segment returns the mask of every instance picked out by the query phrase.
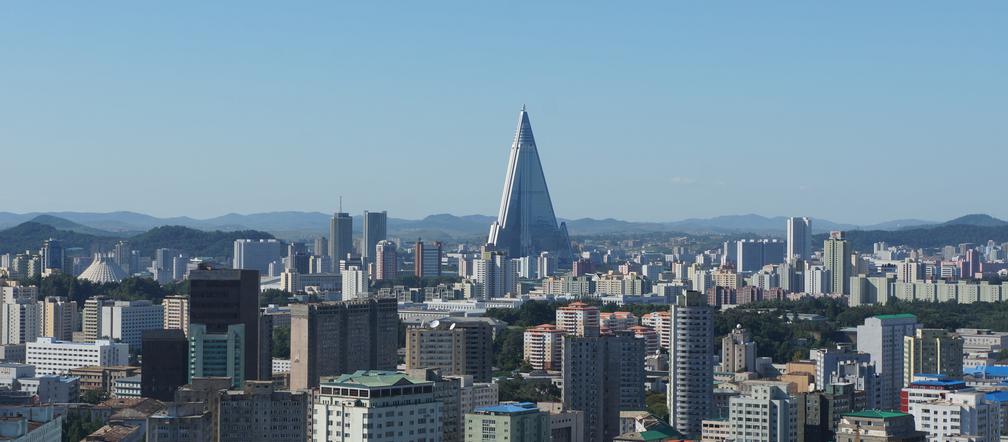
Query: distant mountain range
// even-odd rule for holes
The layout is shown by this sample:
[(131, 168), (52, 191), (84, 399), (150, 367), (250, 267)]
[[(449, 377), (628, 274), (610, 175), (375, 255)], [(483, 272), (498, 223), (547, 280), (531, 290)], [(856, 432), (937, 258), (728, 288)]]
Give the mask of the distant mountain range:
[[(280, 238), (291, 239), (303, 239), (327, 234), (331, 213), (290, 211), (247, 214), (231, 214), (205, 219), (186, 217), (161, 218), (139, 213), (122, 211), (103, 213), (81, 212), (55, 212), (18, 214), (0, 211), (0, 229), (11, 227), (30, 221), (65, 231), (102, 237), (120, 238), (134, 236), (160, 226), (181, 226), (204, 231), (229, 231), (252, 230), (268, 232)], [(565, 220), (571, 235), (587, 235), (634, 232), (679, 232), (691, 234), (714, 233), (730, 234), (743, 232), (783, 236), (787, 219), (783, 216), (769, 217), (753, 214), (742, 214), (664, 222), (637, 222), (609, 218), (605, 219), (582, 218)], [(387, 227), (390, 235), (406, 238), (415, 237), (454, 240), (471, 240), (485, 235), (495, 217), (484, 215), (468, 215), (434, 214), (419, 220), (389, 218)], [(991, 227), (1008, 226), (1008, 222), (984, 214), (971, 214), (942, 223), (916, 219), (903, 219), (868, 225), (838, 223), (822, 219), (812, 219), (813, 229), (817, 234), (833, 230), (894, 231), (944, 225), (965, 225)], [(361, 216), (357, 214), (354, 218), (354, 230), (359, 232), (362, 226)]]
[(0, 231), (0, 253), (18, 253), (28, 250), (37, 251), (45, 240), (50, 238), (60, 240), (65, 248), (82, 248), (89, 253), (96, 251), (110, 251), (118, 240), (126, 239), (132, 248), (147, 256), (152, 255), (157, 248), (170, 248), (180, 250), (193, 256), (216, 257), (229, 257), (232, 253), (234, 240), (239, 238), (260, 239), (274, 238), (271, 234), (255, 230), (209, 231), (180, 226), (160, 226), (135, 235), (124, 235), (119, 232), (104, 232), (55, 217), (37, 217), (32, 221), (28, 221)]

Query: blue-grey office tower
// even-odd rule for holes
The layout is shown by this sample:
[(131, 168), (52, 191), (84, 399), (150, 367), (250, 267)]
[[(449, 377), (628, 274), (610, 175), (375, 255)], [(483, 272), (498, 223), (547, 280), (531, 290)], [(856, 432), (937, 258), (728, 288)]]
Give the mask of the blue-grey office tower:
[(490, 227), (488, 243), (511, 257), (538, 256), (543, 250), (555, 254), (564, 262), (569, 262), (571, 250), (565, 223), (557, 223), (527, 112), (523, 106), (519, 116), (518, 125), (511, 149), (498, 218)]

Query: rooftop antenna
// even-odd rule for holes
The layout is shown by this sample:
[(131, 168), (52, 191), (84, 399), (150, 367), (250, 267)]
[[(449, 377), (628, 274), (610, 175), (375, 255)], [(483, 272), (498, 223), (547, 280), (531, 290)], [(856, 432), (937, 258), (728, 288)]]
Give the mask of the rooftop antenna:
[(339, 212), (343, 213), (342, 212), (342, 195), (340, 195), (339, 198)]

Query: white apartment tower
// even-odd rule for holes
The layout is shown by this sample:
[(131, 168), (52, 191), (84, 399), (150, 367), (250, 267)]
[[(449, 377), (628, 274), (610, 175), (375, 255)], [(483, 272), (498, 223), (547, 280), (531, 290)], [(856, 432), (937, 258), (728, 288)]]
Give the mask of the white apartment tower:
[(904, 336), (915, 336), (916, 330), (921, 326), (913, 314), (892, 314), (870, 317), (865, 319), (864, 324), (857, 327), (857, 351), (870, 355), (870, 360), (879, 376), (881, 385), (880, 408), (892, 410), (899, 409), (899, 393), (904, 384)]
[(667, 397), (671, 425), (685, 435), (701, 435), (702, 421), (710, 416), (714, 405), (713, 390), (713, 356), (715, 351), (713, 347), (714, 329), (712, 308), (708, 305), (706, 297), (701, 292), (689, 291), (678, 296), (670, 311), (671, 329), (670, 373)]

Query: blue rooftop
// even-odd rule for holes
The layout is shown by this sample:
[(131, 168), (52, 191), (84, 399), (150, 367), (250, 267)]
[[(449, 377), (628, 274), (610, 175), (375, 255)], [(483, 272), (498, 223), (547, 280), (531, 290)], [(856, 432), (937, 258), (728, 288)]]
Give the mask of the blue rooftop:
[(527, 412), (532, 411), (538, 411), (537, 404), (530, 402), (522, 402), (520, 403), (499, 404), (497, 405), (484, 407), (480, 407), (475, 410), (478, 413), (510, 414)]
[(1003, 403), (1004, 402), (1008, 402), (1008, 391), (996, 391), (985, 394), (985, 399), (995, 402)]
[(913, 386), (922, 386), (945, 387), (951, 387), (960, 386), (965, 387), (966, 385), (965, 381), (957, 380), (946, 379), (944, 380), (924, 380), (914, 381), (910, 384)]

